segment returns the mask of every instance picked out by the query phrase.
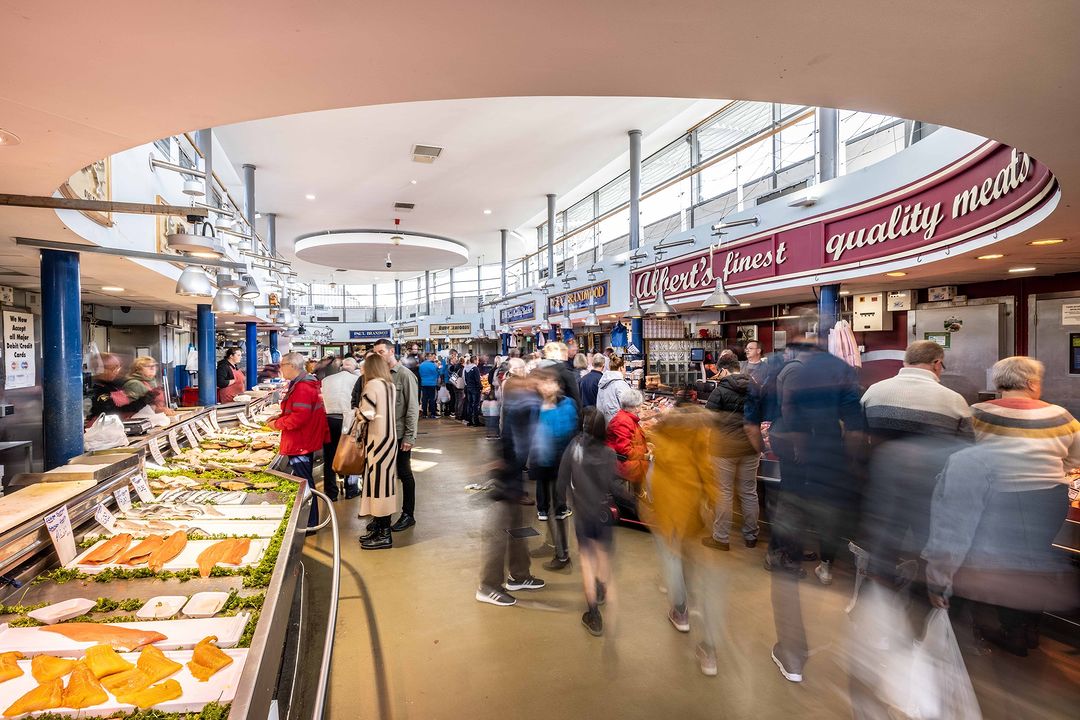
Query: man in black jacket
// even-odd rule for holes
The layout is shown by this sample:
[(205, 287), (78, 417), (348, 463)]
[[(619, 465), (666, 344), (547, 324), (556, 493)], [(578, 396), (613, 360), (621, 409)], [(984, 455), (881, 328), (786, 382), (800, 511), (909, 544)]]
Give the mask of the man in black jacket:
[(744, 412), (748, 391), (752, 381), (749, 375), (740, 372), (739, 361), (731, 357), (723, 357), (716, 363), (720, 380), (708, 399), (706, 407), (719, 415), (714, 438), (714, 450), (719, 497), (711, 536), (702, 539), (703, 545), (720, 550), (729, 550), (729, 536), (732, 519), (732, 498), (734, 491), (738, 491), (743, 518), (742, 532), (745, 545), (750, 548), (757, 546), (759, 503), (757, 493), (757, 473), (759, 462), (759, 454), (751, 442), (744, 428)]
[(579, 387), (583, 409), (596, 406), (600, 380), (603, 376), (604, 369), (607, 363), (608, 359), (605, 355), (597, 354), (592, 357), (591, 369), (579, 381)]

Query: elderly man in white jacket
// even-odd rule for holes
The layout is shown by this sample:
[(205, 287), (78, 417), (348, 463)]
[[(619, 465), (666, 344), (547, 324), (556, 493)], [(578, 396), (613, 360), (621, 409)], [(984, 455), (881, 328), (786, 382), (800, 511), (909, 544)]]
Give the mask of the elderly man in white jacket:
[(596, 406), (604, 415), (608, 423), (621, 409), (620, 396), (631, 387), (625, 379), (623, 372), (624, 361), (619, 356), (612, 356), (609, 361), (609, 370), (604, 372), (599, 383)]
[[(346, 356), (341, 362), (341, 371), (327, 376), (321, 383), (322, 396), (330, 432), (330, 440), (323, 448), (323, 466), (324, 492), (335, 502), (338, 496), (337, 477), (332, 468), (333, 461), (343, 429), (348, 429), (352, 422), (354, 411), (351, 406), (353, 389), (358, 379), (356, 359)], [(356, 497), (359, 493), (355, 477), (345, 478), (345, 499)]]

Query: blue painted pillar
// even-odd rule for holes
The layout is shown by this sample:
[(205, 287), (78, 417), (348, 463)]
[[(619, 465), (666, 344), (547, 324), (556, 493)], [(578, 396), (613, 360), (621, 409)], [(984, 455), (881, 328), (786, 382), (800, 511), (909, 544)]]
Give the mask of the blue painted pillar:
[(634, 345), (638, 348), (639, 352), (632, 357), (641, 358), (644, 352), (643, 323), (643, 318), (631, 318), (631, 332), (630, 343)]
[(246, 389), (251, 390), (255, 385), (258, 372), (257, 325), (255, 322), (245, 322), (245, 334), (246, 346), (245, 350), (246, 372)]
[(269, 349), (272, 363), (276, 363), (280, 362), (280, 353), (278, 349), (278, 332), (273, 330), (269, 332)]
[(217, 402), (215, 347), (215, 317), (209, 304), (198, 304), (197, 309), (197, 344), (199, 375), (198, 379), (199, 397), (199, 404), (205, 407), (214, 406)]
[(509, 352), (509, 344), (510, 334), (506, 333), (503, 333), (500, 335), (501, 339), (501, 355), (507, 356)]
[(819, 320), (818, 339), (820, 344), (827, 344), (829, 332), (834, 326), (839, 318), (839, 300), (840, 284), (823, 285), (819, 289)]
[(72, 458), (83, 453), (83, 418), (80, 261), (78, 253), (43, 249), (40, 256), (42, 301), (43, 400), (46, 411), (43, 415), (43, 429), (45, 450), (44, 467), (48, 470), (65, 464)]

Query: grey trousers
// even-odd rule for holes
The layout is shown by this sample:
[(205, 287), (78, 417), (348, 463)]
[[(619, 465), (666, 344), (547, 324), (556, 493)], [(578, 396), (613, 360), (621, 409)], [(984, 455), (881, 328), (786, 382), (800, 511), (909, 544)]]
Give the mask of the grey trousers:
[(524, 527), (524, 506), (515, 501), (498, 501), (493, 504), (489, 511), (489, 521), (486, 534), (482, 569), (481, 584), (490, 588), (502, 588), (507, 578), (507, 566), (511, 577), (518, 579), (528, 577), (530, 573), (530, 558), (526, 539), (513, 537), (508, 531)]
[(736, 457), (719, 457), (715, 459), (716, 480), (719, 491), (719, 498), (715, 511), (715, 517), (712, 529), (712, 536), (716, 541), (728, 543), (732, 521), (732, 507), (733, 497), (736, 492), (739, 496), (743, 519), (742, 534), (745, 540), (752, 540), (758, 537), (759, 503), (757, 492), (757, 473), (760, 459), (758, 454)]

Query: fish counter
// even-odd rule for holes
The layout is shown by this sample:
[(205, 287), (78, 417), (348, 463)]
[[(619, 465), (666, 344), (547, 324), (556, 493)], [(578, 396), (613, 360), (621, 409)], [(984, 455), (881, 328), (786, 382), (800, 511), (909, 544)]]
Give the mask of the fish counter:
[(23, 492), (36, 502), (0, 526), (0, 713), (4, 717), (90, 717), (165, 718), (168, 714), (201, 719), (287, 717), (300, 709), (291, 707), (304, 620), (302, 550), (309, 503), (319, 501), (290, 475), (279, 472), (278, 435), (261, 423), (274, 410), (260, 401), (241, 407), (228, 419), (214, 409), (199, 412), (124, 449), (74, 459), (57, 480), (28, 478), (1, 500), (15, 508)]

